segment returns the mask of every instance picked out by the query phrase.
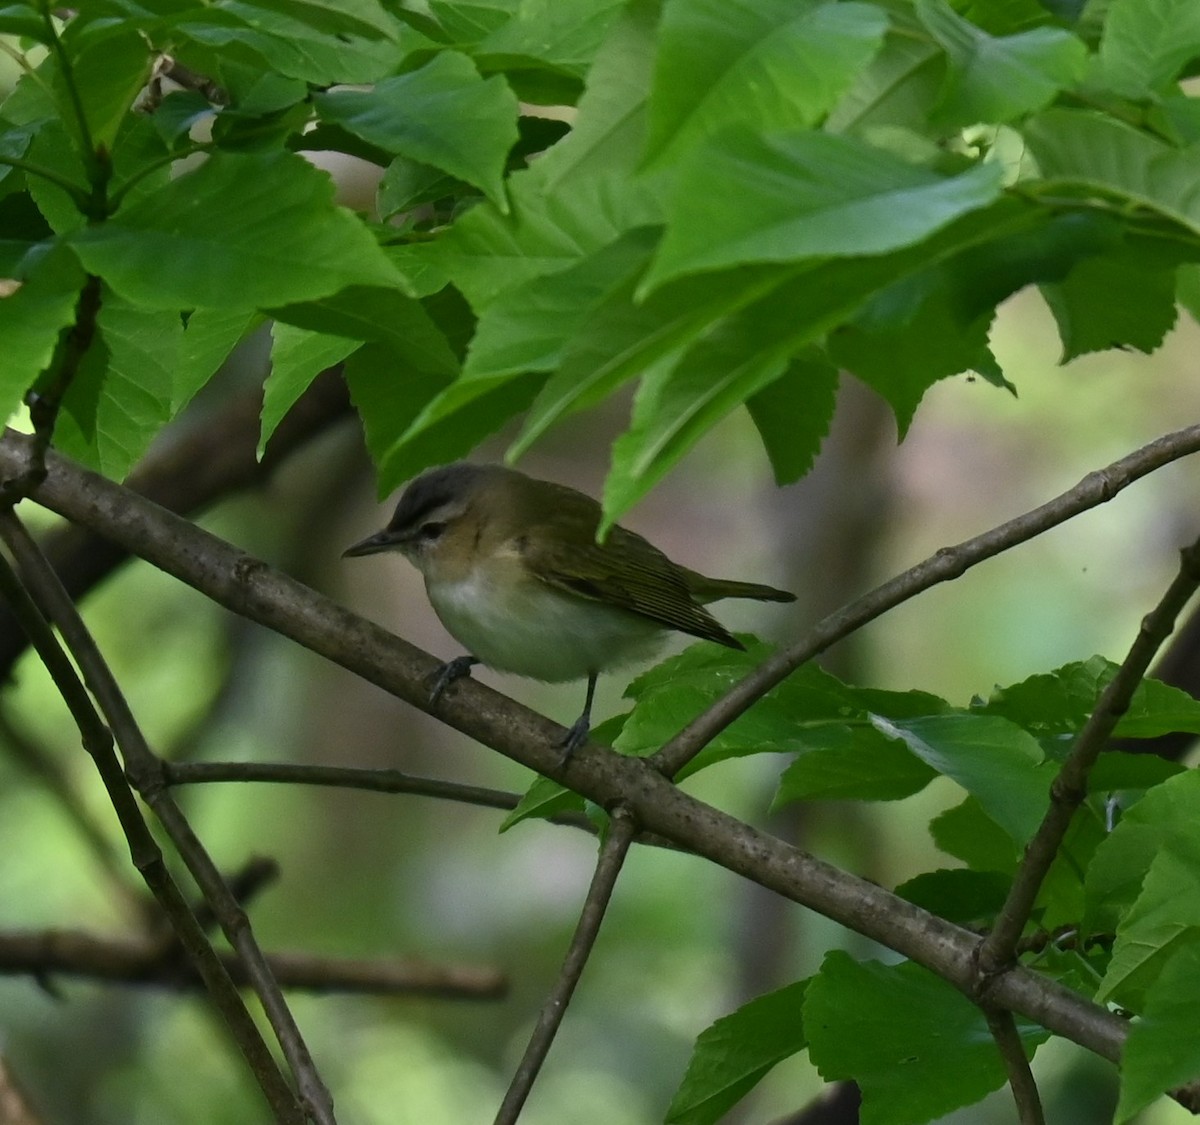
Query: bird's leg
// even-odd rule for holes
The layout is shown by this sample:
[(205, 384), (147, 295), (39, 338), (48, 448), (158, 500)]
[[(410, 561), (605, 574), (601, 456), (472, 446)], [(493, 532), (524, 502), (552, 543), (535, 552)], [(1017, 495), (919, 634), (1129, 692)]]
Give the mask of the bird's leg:
[(479, 659), (469, 655), (463, 655), (441, 665), (431, 678), (432, 686), (430, 697), (430, 705), (435, 707), (446, 688), (456, 681), (470, 675), (471, 668), (476, 664), (480, 663)]
[(563, 749), (562, 763), (566, 764), (576, 750), (586, 742), (590, 729), (590, 716), (598, 674), (594, 672), (589, 674), (584, 709), (578, 719), (573, 723), (560, 743)]

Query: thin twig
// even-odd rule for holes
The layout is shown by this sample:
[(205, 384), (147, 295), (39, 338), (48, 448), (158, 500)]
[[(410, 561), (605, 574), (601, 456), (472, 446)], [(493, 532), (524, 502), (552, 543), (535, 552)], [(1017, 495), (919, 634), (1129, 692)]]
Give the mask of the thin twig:
[[(202, 987), (201, 979), (174, 951), (147, 939), (114, 939), (73, 931), (48, 930), (36, 932), (0, 932), (0, 975), (32, 974), (39, 978), (64, 975), (131, 985), (145, 985), (179, 990)], [(329, 958), (291, 952), (276, 952), (266, 955), (278, 980), (285, 988), (320, 993), (344, 993), (387, 994), (448, 999), (490, 1000), (502, 997), (507, 991), (507, 979), (496, 970), (431, 964), (414, 960)], [(244, 965), (234, 953), (222, 951), (218, 955), (234, 982), (240, 986), (248, 984)]]
[(145, 823), (114, 752), (112, 735), (100, 718), (74, 668), (52, 631), (4, 558), (0, 557), (0, 595), (6, 600), (45, 665), (79, 729), (84, 747), (95, 763), (129, 844), (132, 861), (171, 921), (182, 944), (270, 1104), (278, 1122), (302, 1125), (303, 1115), (233, 983), (164, 863), (162, 853)]
[[(295, 784), (357, 789), (370, 792), (409, 794), (510, 811), (517, 808), (523, 796), (512, 792), (411, 775), (392, 768), (380, 769), (272, 762), (182, 762), (164, 761), (163, 766), (164, 781), (171, 786), (213, 783), (245, 783), (250, 782)], [(565, 811), (538, 818), (555, 825), (574, 828), (595, 835), (598, 826), (583, 812)], [(675, 851), (684, 850), (675, 842), (649, 832), (640, 832), (636, 843)]]
[(674, 775), (722, 731), (787, 676), (837, 642), (888, 611), (937, 584), (957, 578), (973, 566), (1041, 534), (1094, 507), (1108, 501), (1133, 482), (1171, 462), (1200, 450), (1200, 424), (1159, 438), (1105, 468), (1089, 473), (1074, 487), (1037, 508), (955, 546), (945, 548), (819, 622), (805, 637), (770, 656), (648, 759), (667, 776)]
[(45, 614), (56, 625), (109, 724), (125, 762), (127, 776), (161, 822), (215, 914), (227, 939), (242, 959), (288, 1063), (304, 1102), (320, 1125), (335, 1125), (331, 1098), (317, 1072), (308, 1048), (256, 941), (246, 915), (161, 779), (161, 763), (150, 749), (116, 681), (67, 593), (14, 512), (0, 510), (0, 536), (16, 559), (24, 582)]
[(1046, 1125), (1039, 1092), (1014, 1019), (1011, 1012), (985, 1006), (984, 1011), (991, 1032), (1005, 1067), (1009, 1084), (1017, 1108), (1019, 1125)]
[(987, 978), (1013, 961), (1021, 933), (1030, 916), (1040, 888), (1066, 834), (1075, 812), (1086, 796), (1088, 776), (1161, 645), (1171, 633), (1177, 617), (1200, 585), (1200, 537), (1181, 553), (1180, 570), (1153, 611), (1144, 620), (1126, 658), (1105, 689), (1052, 784), (1050, 805), (1040, 825), (1027, 847), (1005, 902), (990, 933), (982, 942), (979, 953), (982, 989), (986, 991)]
[(637, 831), (637, 822), (626, 806), (619, 805), (610, 810), (611, 827), (601, 846), (597, 864), (580, 917), (558, 977), (542, 1008), (529, 1042), (495, 1118), (495, 1125), (513, 1125), (517, 1120), (551, 1047), (566, 1010), (592, 950), (618, 877)]

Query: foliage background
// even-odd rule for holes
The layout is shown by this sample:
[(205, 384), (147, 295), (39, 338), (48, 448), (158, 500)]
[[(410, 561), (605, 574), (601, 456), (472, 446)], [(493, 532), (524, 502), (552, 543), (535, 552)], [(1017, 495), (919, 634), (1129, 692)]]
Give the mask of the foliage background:
[[(1013, 515), (1196, 412), (1190, 379), (1197, 329), (1186, 320), (1153, 358), (1113, 352), (1052, 366), (1058, 343), (1043, 308), (1023, 294), (1004, 307), (992, 343), (1018, 399), (963, 377), (931, 387), (902, 447), (882, 404), (853, 383), (844, 390), (835, 433), (815, 474), (777, 493), (751, 425), (738, 413), (717, 426), (627, 520), (691, 566), (779, 582), (804, 594), (793, 615), (731, 607), (726, 623), (783, 637), (899, 567)], [(298, 789), (225, 786), (186, 792), (188, 811), (224, 866), (260, 851), (279, 857), (285, 877), (255, 905), (255, 924), (267, 944), (353, 954), (397, 951), (501, 965), (512, 974), (513, 994), (500, 1005), (320, 998), (296, 1002), (347, 1121), (454, 1122), (485, 1119), (497, 1101), (568, 937), (595, 852), (589, 839), (535, 823), (495, 841), (496, 814), (411, 799)], [(553, 1122), (660, 1120), (699, 1031), (753, 993), (816, 970), (823, 950), (841, 944), (859, 958), (881, 951), (796, 908), (766, 902), (729, 875), (678, 856), (636, 851), (594, 960), (526, 1119)], [(240, 624), (149, 568), (135, 563), (88, 602), (88, 615), (153, 742), (200, 757), (383, 765), (521, 790), (526, 772), (279, 639)], [(1116, 660), (1168, 576), (1193, 507), (1194, 473), (1186, 464), (1157, 474), (1099, 510), (893, 612), (831, 658), (863, 684), (936, 691), (961, 704), (1001, 683), (1099, 651)], [(258, 1100), (199, 1000), (55, 981), (59, 999), (28, 979), (0, 980), (3, 1046), (51, 1120), (71, 1122), (252, 1121)], [(340, 550), (380, 520), (358, 427), (348, 423), (295, 458), (257, 494), (229, 501), (203, 517), (210, 528), (443, 656), (454, 652), (425, 605), (414, 576), (396, 566), (340, 563)], [(0, 757), (0, 852), (20, 859), (0, 866), (0, 926), (36, 928), (77, 920), (118, 933), (126, 918), (119, 896), (53, 801), (7, 757)], [(885, 884), (938, 861), (924, 827), (949, 787), (937, 786), (913, 799), (871, 809), (816, 803), (779, 824), (815, 851)], [(631, 404), (623, 397), (553, 432), (522, 465), (597, 493)], [(26, 658), (8, 703), (9, 721), (53, 749), (119, 845), (43, 673)], [(1115, 1090), (1106, 1069), (1068, 1046), (1038, 1056), (1053, 1120), (1091, 1122), (1110, 1112)], [(776, 763), (767, 758), (722, 765), (688, 783), (693, 792), (757, 821), (764, 816)], [(763, 1083), (745, 1120), (768, 1120), (801, 1106), (821, 1085), (806, 1060), (788, 1060)], [(182, 427), (263, 373), (263, 355), (252, 350), (178, 419)], [(500, 678), (492, 681), (559, 718), (574, 713), (577, 688), (545, 689)], [(955, 1120), (1010, 1120), (1003, 1095)], [(1142, 1115), (1158, 1125), (1184, 1113), (1167, 1102)], [(608, 683), (600, 707), (615, 711), (621, 684)], [(479, 450), (499, 456), (513, 429)]]

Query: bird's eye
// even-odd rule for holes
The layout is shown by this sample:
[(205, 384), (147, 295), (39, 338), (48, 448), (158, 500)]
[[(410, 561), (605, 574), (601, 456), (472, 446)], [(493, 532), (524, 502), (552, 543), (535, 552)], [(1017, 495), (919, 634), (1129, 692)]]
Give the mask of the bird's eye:
[(435, 541), (442, 535), (445, 530), (446, 526), (445, 522), (435, 521), (430, 521), (421, 525), (419, 532), (419, 536), (422, 541), (429, 542)]

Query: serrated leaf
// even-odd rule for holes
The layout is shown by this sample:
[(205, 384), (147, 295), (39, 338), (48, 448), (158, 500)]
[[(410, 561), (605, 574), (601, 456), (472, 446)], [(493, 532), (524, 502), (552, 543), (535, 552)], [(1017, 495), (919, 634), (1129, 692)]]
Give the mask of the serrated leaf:
[(1001, 37), (994, 37), (960, 16), (945, 0), (916, 0), (915, 9), (923, 24), (947, 52), (951, 66), (934, 118), (948, 124), (1004, 123), (1047, 106), (1061, 90), (1072, 86), (1083, 77), (1088, 56), (1084, 43), (1063, 28), (1041, 27)]
[(776, 484), (782, 485), (794, 482), (808, 472), (827, 433), (836, 403), (838, 380), (838, 369), (823, 355), (812, 349), (792, 358), (780, 378), (748, 397), (746, 405), (770, 460)]
[(445, 336), (422, 304), (395, 288), (351, 286), (329, 296), (303, 303), (274, 308), (270, 315), (298, 328), (364, 341), (372, 341), (387, 345), (399, 360), (417, 370), (425, 370), (449, 377), (458, 372), (458, 361)]
[(1193, 929), (1178, 945), (1161, 969), (1159, 976), (1147, 989), (1141, 1018), (1131, 1024), (1129, 1035), (1122, 1050), (1120, 1097), (1114, 1119), (1117, 1123), (1127, 1121), (1161, 1095), (1200, 1078), (1200, 1045), (1196, 1037), (1196, 1014), (1200, 1001), (1200, 929)]
[(548, 156), (526, 171), (515, 173), (507, 181), (510, 208), (506, 215), (489, 202), (472, 208), (447, 231), (430, 250), (430, 254), (480, 314), (490, 301), (516, 285), (578, 264), (585, 256), (607, 246), (627, 230), (655, 222), (658, 214), (647, 206), (646, 192), (633, 189), (628, 176), (615, 174), (579, 177), (568, 191), (547, 188), (546, 182), (555, 169)]
[(902, 740), (909, 749), (938, 772), (953, 779), (978, 800), (985, 811), (1021, 845), (1026, 843), (1037, 829), (1049, 803), (1049, 788), (1057, 766), (1044, 761), (1042, 750), (1035, 739), (1023, 729), (998, 717), (966, 714), (952, 714), (894, 721), (876, 716), (872, 721), (881, 732)]
[[(981, 1010), (954, 987), (911, 961), (889, 966), (872, 961), (857, 963), (840, 950), (827, 953), (820, 972), (810, 982), (804, 1007), (810, 1057), (826, 1081), (854, 1079), (864, 1094), (860, 1115), (863, 1125), (919, 1125), (976, 1101), (1005, 1083), (1005, 1071)], [(1019, 1019), (1017, 1029), (1028, 1052), (1049, 1037), (1044, 1030)]]
[(313, 96), (319, 115), (393, 154), (401, 154), (437, 168), (484, 191), (501, 212), (507, 211), (502, 179), (507, 153), (517, 139), (518, 102), (501, 76), (482, 79), (469, 58), (455, 51), (442, 51), (417, 70), (378, 81), (371, 91), (338, 90)]
[(796, 0), (772, 0), (751, 5), (729, 3), (724, 0), (678, 0), (665, 8), (653, 92), (647, 160), (674, 155), (726, 129), (769, 130), (815, 124), (853, 82), (881, 45), (888, 21), (880, 8), (860, 3), (799, 4)]
[(1148, 354), (1157, 349), (1176, 321), (1175, 275), (1179, 260), (1168, 253), (1156, 253), (1143, 245), (1080, 261), (1062, 282), (1042, 287), (1044, 295), (1057, 323), (1063, 346), (1063, 364), (1081, 355), (1118, 347), (1131, 347)]
[(1200, 9), (1190, 0), (1112, 0), (1106, 10), (1098, 57), (1101, 81), (1110, 89), (1139, 100), (1144, 99), (1148, 91), (1161, 92), (1174, 80), (1185, 65), (1200, 54)]
[[(796, 308), (788, 295), (782, 301), (763, 301), (727, 318), (684, 354), (671, 356), (645, 371), (635, 396), (629, 428), (613, 444), (611, 467), (604, 485), (602, 533), (644, 496), (721, 418), (782, 376), (788, 364)], [(817, 404), (829, 403), (827, 385), (817, 385)]]
[(267, 443), (280, 422), (318, 374), (343, 360), (363, 344), (360, 340), (298, 329), (284, 323), (275, 323), (272, 328), (271, 368), (265, 382), (257, 456), (261, 459)]
[[(219, 7), (206, 5), (191, 7), (171, 23), (178, 36), (177, 53), (182, 57), (218, 72), (227, 88), (240, 59), (257, 78), (266, 70), (274, 76), (325, 88), (337, 84), (368, 84), (393, 71), (409, 50), (404, 35), (400, 44), (378, 35), (332, 34), (299, 17), (286, 0), (279, 10), (269, 10), (249, 0), (228, 0)], [(244, 107), (244, 99), (235, 95), (235, 103)]]
[(349, 211), (334, 205), (332, 180), (296, 154), (276, 152), (244, 155), (215, 153), (199, 168), (119, 210), (109, 221), (71, 233), (71, 243), (89, 271), (99, 274), (128, 300), (148, 307), (182, 309), (201, 307), (255, 308), (321, 298), (351, 285), (394, 286), (400, 279), (368, 231)]
[(920, 791), (937, 776), (936, 772), (898, 742), (865, 725), (853, 726), (831, 723), (818, 729), (809, 728), (805, 739), (809, 744), (783, 772), (772, 805), (773, 810), (799, 800), (845, 800), (886, 801), (902, 799)]
[(1176, 831), (1154, 853), (1138, 896), (1119, 922), (1109, 965), (1097, 995), (1097, 1002), (1114, 1001), (1136, 1012), (1142, 1009), (1149, 989), (1181, 948), (1195, 943), (1200, 934), (1200, 842), (1190, 835)]
[(754, 263), (795, 261), (814, 257), (882, 254), (915, 244), (966, 213), (986, 206), (998, 196), (1003, 172), (997, 164), (981, 164), (957, 176), (944, 177), (901, 161), (882, 150), (849, 137), (816, 132), (725, 134), (698, 148), (680, 165), (679, 190), (668, 206), (666, 236), (642, 288), (647, 293), (679, 275)]
[[(1105, 687), (1115, 674), (1117, 665), (1103, 657), (1095, 656), (1086, 661), (1069, 663), (1051, 672), (1035, 674), (1016, 684), (997, 689), (980, 711), (1009, 718), (1040, 737), (1075, 734), (1082, 729)], [(1152, 738), (1175, 732), (1200, 732), (1200, 703), (1186, 692), (1147, 677), (1140, 682), (1125, 713), (1118, 723), (1113, 736), (1124, 738)]]
[(0, 298), (0, 353), (4, 358), (0, 366), (0, 413), (7, 418), (19, 405), (26, 391), (49, 364), (55, 352), (60, 332), (74, 322), (76, 308), (86, 276), (74, 254), (65, 246), (56, 244), (33, 265), (19, 287)]
[(974, 796), (935, 817), (930, 823), (930, 834), (940, 850), (969, 866), (972, 870), (1008, 873), (1015, 869), (1019, 851), (1011, 836), (985, 812)]
[(238, 344), (265, 320), (261, 314), (241, 309), (198, 309), (188, 317), (180, 350), (179, 361), (174, 372), (172, 398), (172, 415), (177, 414), (220, 368)]
[(656, 232), (640, 227), (579, 261), (576, 265), (546, 277), (539, 277), (506, 291), (484, 309), (470, 346), (462, 378), (473, 381), (502, 379), (530, 371), (550, 371), (559, 365), (588, 315), (604, 300), (623, 288), (629, 292), (643, 269), (657, 239)]
[[(152, 61), (149, 44), (139, 30), (131, 27), (114, 26), (97, 31), (89, 27), (81, 36), (71, 36), (69, 23), (64, 45), (75, 55), (71, 61), (71, 75), (87, 124), (90, 143), (110, 150), (127, 113), (149, 77)], [(55, 68), (53, 83), (61, 117), (65, 122), (76, 123), (75, 103), (59, 68)], [(81, 150), (85, 149), (84, 138), (77, 137)]]
[(1187, 770), (1154, 787), (1125, 811), (1114, 829), (1099, 847), (1087, 871), (1085, 884), (1087, 907), (1083, 922), (1086, 933), (1112, 929), (1139, 896), (1145, 878), (1156, 856), (1167, 851), (1183, 854), (1190, 852), (1194, 828), (1194, 811), (1200, 796), (1200, 774)]
[(97, 318), (98, 336), (63, 398), (63, 408), (55, 432), (56, 445), (72, 457), (117, 480), (124, 478), (171, 416), (173, 375), (177, 366), (184, 329), (178, 312), (135, 307), (106, 291)]
[(473, 54), (493, 65), (502, 64), (527, 69), (534, 63), (544, 64), (546, 70), (581, 77), (585, 75), (612, 24), (620, 15), (623, 0), (522, 0), (512, 18), (490, 30), (475, 46)]
[(1200, 145), (1179, 150), (1110, 116), (1083, 110), (1049, 109), (1030, 120), (1022, 132), (1048, 186), (1091, 189), (1108, 200), (1115, 198), (1127, 204), (1146, 207), (1186, 227), (1191, 233), (1200, 233), (1200, 199), (1193, 189), (1200, 172)]
[(941, 869), (919, 875), (895, 888), (895, 893), (907, 901), (956, 924), (975, 929), (989, 928), (1006, 900), (1011, 884), (1009, 877), (998, 872), (957, 869)]
[(803, 1016), (803, 1003), (808, 981), (800, 981), (751, 1000), (736, 1011), (719, 1019), (698, 1037), (685, 1075), (673, 1098), (665, 1119), (668, 1125), (709, 1125), (718, 1121), (779, 1062), (803, 1050), (807, 1044)]

